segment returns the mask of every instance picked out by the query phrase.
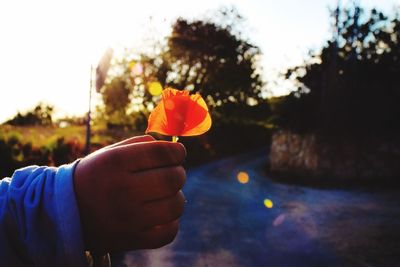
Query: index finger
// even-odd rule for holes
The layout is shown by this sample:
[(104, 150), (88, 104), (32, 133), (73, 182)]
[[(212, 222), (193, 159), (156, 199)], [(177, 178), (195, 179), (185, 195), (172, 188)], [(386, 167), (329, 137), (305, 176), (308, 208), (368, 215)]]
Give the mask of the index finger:
[(104, 149), (108, 149), (124, 145), (136, 143), (143, 142), (148, 142), (155, 141), (155, 140), (152, 136), (148, 135), (143, 135), (141, 136), (135, 136), (121, 141), (117, 143), (115, 143), (111, 145), (104, 147)]
[(128, 171), (135, 172), (149, 169), (180, 165), (183, 163), (186, 156), (186, 151), (182, 143), (161, 141), (153, 141), (151, 142), (144, 142), (124, 145), (113, 148), (113, 157), (121, 167)]

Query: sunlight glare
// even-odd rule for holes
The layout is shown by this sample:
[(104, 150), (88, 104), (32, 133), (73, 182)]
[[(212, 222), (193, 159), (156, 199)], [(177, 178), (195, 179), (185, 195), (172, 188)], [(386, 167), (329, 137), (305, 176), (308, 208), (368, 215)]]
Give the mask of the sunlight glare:
[[(0, 25), (8, 25), (2, 28), (2, 39), (0, 53), (1, 90), (8, 90), (0, 96), (0, 121), (13, 116), (17, 110), (23, 111), (36, 105), (39, 100), (55, 105), (57, 113), (61, 115), (83, 115), (87, 110), (89, 93), (88, 89), (90, 78), (90, 65), (96, 66), (106, 46), (115, 49), (116, 59), (119, 54), (124, 55), (126, 46), (138, 51), (153, 48), (146, 45), (145, 39), (151, 44), (153, 39), (162, 40), (170, 33), (172, 23), (180, 16), (191, 19), (229, 3), (234, 4), (255, 30), (247, 36), (256, 45), (260, 47), (264, 54), (261, 60), (265, 77), (277, 77), (283, 68), (290, 67), (303, 62), (304, 56), (310, 48), (316, 48), (330, 36), (328, 14), (326, 8), (327, 4), (335, 5), (334, 0), (314, 1), (292, 1), (290, 10), (286, 6), (288, 1), (231, 1), (223, 0), (185, 1), (159, 1), (156, 6), (153, 1), (133, 1), (125, 0), (111, 1), (79, 0), (63, 1), (40, 0), (34, 1), (24, 0), (20, 1), (0, 1)], [(393, 0), (359, 0), (368, 8), (378, 4), (383, 10), (388, 11), (393, 8)], [(277, 86), (273, 81), (267, 89), (273, 90), (275, 95), (287, 94), (290, 85), (278, 79)], [(144, 71), (139, 65), (133, 69), (135, 74)], [(101, 98), (93, 98), (93, 106), (101, 102)], [(300, 20), (296, 15), (303, 16)]]

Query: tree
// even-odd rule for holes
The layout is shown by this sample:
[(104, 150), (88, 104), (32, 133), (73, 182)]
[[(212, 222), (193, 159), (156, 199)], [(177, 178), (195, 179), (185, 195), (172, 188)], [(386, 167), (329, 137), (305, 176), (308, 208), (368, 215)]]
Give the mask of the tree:
[(26, 112), (27, 113), (22, 113), (18, 112), (13, 118), (5, 122), (7, 124), (20, 126), (33, 125), (52, 125), (53, 122), (52, 119), (54, 111), (54, 107), (52, 105), (48, 105), (43, 103), (38, 103), (33, 109)]
[(400, 99), (399, 75), (400, 71), (400, 27), (399, 14), (390, 19), (382, 13), (374, 9), (366, 15), (363, 9), (355, 5), (347, 8), (337, 8), (332, 14), (334, 24), (333, 37), (323, 48), (321, 52), (311, 54), (311, 59), (303, 65), (289, 70), (285, 76), (298, 84), (298, 89), (285, 98), (281, 100), (279, 112), (281, 126), (298, 130), (323, 130), (329, 132), (355, 132), (372, 131), (385, 132), (400, 131), (398, 120), (400, 116), (400, 107), (398, 103)]
[(109, 125), (121, 125), (126, 123), (128, 119), (127, 109), (128, 109), (131, 99), (130, 94), (131, 92), (126, 84), (126, 80), (121, 77), (115, 77), (111, 82), (106, 84), (102, 89), (102, 95), (103, 101), (105, 105), (104, 112), (105, 118)]
[(247, 104), (252, 98), (254, 100), (259, 99), (259, 94), (263, 84), (258, 67), (258, 61), (260, 54), (260, 50), (239, 35), (232, 34), (232, 30), (240, 20), (241, 17), (237, 14), (236, 19), (230, 27), (217, 25), (213, 22), (197, 20), (191, 22), (183, 19), (178, 19), (174, 25), (171, 36), (168, 39), (168, 49), (164, 57), (169, 60), (170, 69), (166, 74), (166, 84), (181, 89), (187, 88), (200, 93), (207, 99), (209, 105), (213, 106), (217, 106), (231, 102), (236, 103), (243, 103)]
[[(266, 105), (265, 101), (260, 98), (260, 92), (264, 84), (260, 74), (260, 69), (258, 62), (261, 53), (259, 48), (249, 42), (239, 30), (242, 18), (234, 9), (220, 11), (219, 19), (225, 23), (219, 23), (209, 20), (195, 20), (191, 21), (181, 18), (173, 24), (171, 33), (166, 39), (164, 43), (155, 44), (155, 53), (151, 53), (136, 55), (127, 55), (113, 66), (115, 77), (104, 88), (102, 92), (107, 114), (115, 113), (122, 117), (130, 110), (144, 114), (153, 108), (160, 96), (152, 94), (151, 86), (158, 82), (163, 87), (173, 87), (179, 89), (187, 89), (194, 93), (199, 92), (204, 97), (211, 109), (216, 110), (227, 104), (248, 107), (262, 102)], [(115, 98), (110, 103), (111, 92), (118, 91), (123, 95), (123, 99)]]

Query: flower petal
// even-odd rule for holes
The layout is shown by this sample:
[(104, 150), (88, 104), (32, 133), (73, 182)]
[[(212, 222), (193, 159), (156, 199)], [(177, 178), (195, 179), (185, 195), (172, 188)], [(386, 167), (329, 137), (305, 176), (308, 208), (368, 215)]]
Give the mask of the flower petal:
[(166, 88), (162, 94), (162, 99), (150, 115), (146, 133), (151, 132), (157, 132), (161, 134), (175, 136), (186, 136), (199, 135), (210, 129), (212, 123), (211, 120), (206, 103), (199, 94), (190, 95), (188, 91), (184, 90), (182, 91), (170, 88)]
[(205, 132), (210, 129), (211, 125), (211, 118), (208, 112), (208, 109), (206, 104), (202, 97), (198, 94), (190, 95), (190, 102), (188, 107), (188, 111), (186, 115), (186, 122), (184, 130), (181, 135), (184, 136), (199, 135)]
[(167, 120), (163, 101), (160, 101), (156, 107), (154, 108), (149, 117), (148, 122), (148, 126), (145, 132), (147, 133), (151, 132), (155, 132), (166, 135), (170, 135), (168, 131), (167, 130)]
[(179, 136), (183, 133), (185, 126), (186, 121), (187, 123), (187, 118), (186, 118), (188, 111), (190, 99), (189, 96), (183, 95), (177, 95), (170, 97), (163, 99), (166, 117), (167, 119), (167, 131), (171, 133), (169, 134), (175, 136)]
[(199, 124), (195, 127), (189, 130), (184, 131), (182, 135), (180, 136), (191, 136), (200, 135), (206, 132), (211, 128), (212, 122), (211, 117), (209, 113), (208, 112), (204, 120)]

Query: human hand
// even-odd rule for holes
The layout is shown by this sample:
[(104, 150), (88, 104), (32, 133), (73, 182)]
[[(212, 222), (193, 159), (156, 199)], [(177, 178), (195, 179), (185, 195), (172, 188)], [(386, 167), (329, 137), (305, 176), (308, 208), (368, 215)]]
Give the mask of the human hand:
[(74, 175), (74, 185), (82, 223), (86, 249), (102, 253), (116, 251), (149, 248), (157, 248), (172, 242), (178, 232), (178, 219), (183, 214), (184, 197), (181, 191), (186, 178), (185, 171), (182, 166), (186, 153), (182, 144), (154, 140), (151, 136), (140, 136), (131, 138), (99, 150), (84, 158), (77, 164)]

